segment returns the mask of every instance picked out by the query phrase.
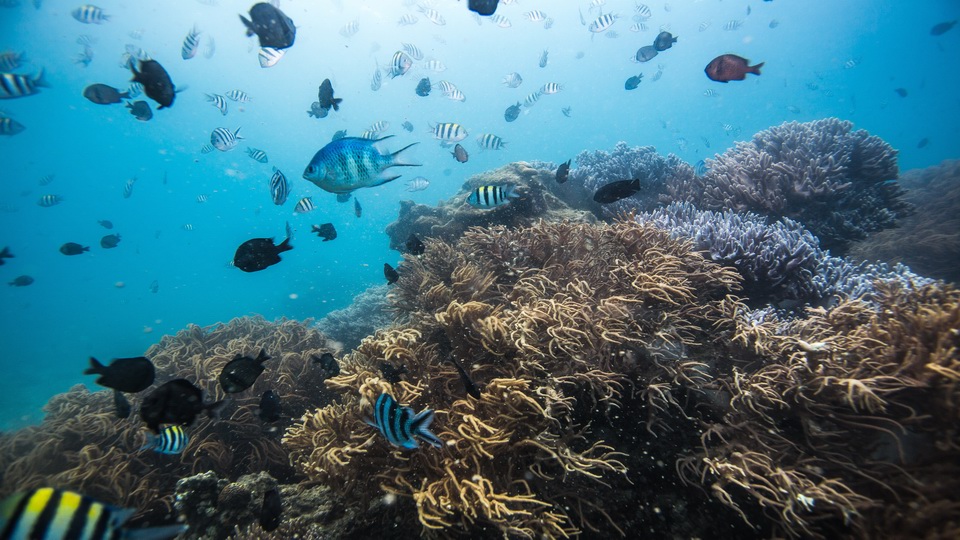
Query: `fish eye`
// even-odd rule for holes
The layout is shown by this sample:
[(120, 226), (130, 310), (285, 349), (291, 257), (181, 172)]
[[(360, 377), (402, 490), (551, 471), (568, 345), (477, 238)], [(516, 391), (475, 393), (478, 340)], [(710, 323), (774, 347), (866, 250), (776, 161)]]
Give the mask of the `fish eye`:
[(316, 167), (312, 165), (311, 165), (307, 167), (306, 172), (306, 173), (311, 175), (316, 173)]

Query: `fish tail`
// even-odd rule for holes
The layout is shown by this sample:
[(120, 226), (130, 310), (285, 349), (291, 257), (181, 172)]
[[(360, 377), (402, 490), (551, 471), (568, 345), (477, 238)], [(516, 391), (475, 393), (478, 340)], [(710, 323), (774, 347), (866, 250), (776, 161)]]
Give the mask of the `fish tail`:
[(760, 69), (764, 66), (765, 62), (760, 63), (753, 66), (748, 66), (748, 67), (747, 71), (754, 74), (759, 75), (761, 74)]
[(86, 369), (83, 373), (87, 375), (94, 374), (101, 374), (105, 371), (105, 366), (101, 363), (94, 357), (91, 356), (89, 360), (90, 360), (90, 368)]
[(514, 191), (516, 187), (515, 185), (508, 185), (503, 188), (503, 199), (514, 198), (518, 198), (521, 196)]
[(406, 163), (398, 160), (399, 154), (417, 144), (417, 141), (406, 146), (395, 152), (390, 155), (391, 159), (391, 166), (423, 166), (420, 164)]
[(332, 104), (334, 111), (338, 111), (339, 109), (339, 104), (344, 100), (341, 98), (334, 98), (336, 99), (332, 99)]
[(146, 435), (147, 439), (145, 443), (138, 451), (141, 452), (151, 449), (156, 448), (158, 439), (160, 438), (160, 435), (156, 435), (148, 432)]
[(239, 135), (240, 131), (242, 128), (243, 127), (238, 127), (236, 131), (234, 133), (234, 137), (239, 140), (239, 139), (243, 139), (245, 138)]
[(288, 237), (281, 242), (277, 247), (278, 253), (293, 249), (293, 247), (290, 243), (290, 238)]
[(434, 418), (434, 410), (426, 409), (414, 417), (411, 422), (411, 432), (426, 442), (437, 448), (442, 448), (443, 442), (430, 431), (429, 427)]
[(36, 76), (32, 82), (35, 87), (41, 87), (50, 88), (49, 84), (45, 78), (45, 72), (44, 68), (41, 68)]

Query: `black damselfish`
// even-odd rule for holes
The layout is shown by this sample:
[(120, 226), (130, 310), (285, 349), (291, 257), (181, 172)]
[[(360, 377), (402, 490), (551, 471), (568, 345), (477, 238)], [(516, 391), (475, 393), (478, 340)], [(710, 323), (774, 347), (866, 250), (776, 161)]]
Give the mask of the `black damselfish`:
[(332, 354), (328, 352), (324, 352), (320, 357), (315, 356), (311, 356), (312, 360), (314, 364), (319, 364), (324, 371), (327, 378), (339, 375), (340, 369), (338, 362)]
[(141, 60), (139, 72), (132, 64), (130, 67), (134, 75), (132, 80), (143, 85), (145, 94), (159, 104), (159, 109), (171, 107), (174, 101), (176, 94), (175, 86), (166, 70), (156, 60)]
[(311, 232), (317, 233), (318, 237), (322, 237), (324, 242), (333, 240), (337, 238), (337, 233), (335, 228), (332, 223), (325, 223), (321, 225), (311, 225)]
[(145, 398), (140, 408), (140, 416), (149, 428), (155, 433), (160, 433), (159, 425), (164, 424), (191, 425), (199, 413), (206, 411), (209, 416), (216, 417), (223, 401), (207, 404), (203, 402), (203, 391), (185, 379), (175, 379), (158, 387)]
[(279, 527), (281, 521), (282, 509), (282, 500), (277, 488), (274, 487), (265, 492), (258, 521), (263, 529), (268, 532), (273, 531)]
[(562, 184), (566, 182), (568, 178), (570, 169), (570, 165), (572, 160), (567, 160), (558, 167), (556, 174), (556, 179), (557, 183)]
[(101, 375), (95, 382), (102, 386), (123, 392), (136, 393), (146, 389), (153, 384), (155, 377), (155, 368), (151, 361), (145, 357), (121, 358), (113, 360), (109, 366), (104, 365), (95, 358), (90, 356), (90, 367), (83, 372), (87, 375), (94, 374)]
[(260, 47), (268, 47), (276, 49), (283, 49), (291, 47), (294, 43), (296, 35), (296, 27), (291, 19), (278, 8), (268, 2), (261, 2), (252, 6), (249, 12), (250, 20), (240, 14), (240, 19), (247, 28), (247, 37), (258, 35)]
[(272, 238), (257, 238), (249, 240), (240, 245), (236, 251), (233, 262), (234, 266), (246, 272), (254, 272), (263, 270), (281, 261), (279, 254), (285, 251), (293, 249), (289, 236), (276, 246)]
[(416, 256), (422, 255), (425, 251), (425, 246), (423, 243), (415, 234), (411, 233), (406, 242), (405, 245), (406, 248), (409, 253)]
[(594, 196), (594, 201), (601, 204), (608, 204), (632, 196), (640, 190), (640, 179), (634, 179), (632, 180), (624, 180), (611, 182), (599, 188)]
[(276, 393), (271, 390), (267, 390), (262, 394), (259, 406), (258, 417), (264, 422), (269, 423), (274, 422), (280, 419), (282, 412), (282, 406), (280, 398)]
[(243, 391), (247, 389), (254, 384), (256, 380), (264, 370), (263, 362), (271, 358), (262, 348), (256, 359), (238, 354), (229, 362), (224, 367), (219, 375), (218, 379), (223, 390), (228, 393), (235, 393)]
[(400, 278), (399, 273), (389, 264), (384, 262), (384, 275), (386, 279), (388, 284), (394, 284)]

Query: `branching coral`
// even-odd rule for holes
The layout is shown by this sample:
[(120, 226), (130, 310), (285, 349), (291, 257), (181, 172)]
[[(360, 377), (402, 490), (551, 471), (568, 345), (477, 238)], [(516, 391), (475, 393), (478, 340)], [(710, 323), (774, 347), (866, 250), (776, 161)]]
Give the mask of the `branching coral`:
[(788, 217), (801, 223), (818, 237), (823, 248), (840, 255), (853, 240), (865, 238), (869, 233), (893, 227), (898, 219), (910, 214), (911, 206), (902, 200), (903, 191), (895, 181), (897, 177), (896, 151), (883, 141), (863, 130), (852, 131), (852, 123), (832, 118), (805, 123), (790, 122), (757, 133), (751, 142), (742, 142), (708, 162), (709, 171), (702, 177), (686, 174), (671, 180), (667, 187), (671, 200), (692, 202), (702, 209), (719, 211), (754, 212), (775, 218)]
[[(322, 391), (322, 375), (311, 366), (310, 355), (325, 352), (325, 337), (307, 324), (284, 320), (274, 323), (253, 316), (206, 328), (191, 326), (173, 336), (165, 336), (145, 353), (156, 365), (158, 384), (181, 376), (203, 388), (207, 402), (226, 397), (216, 381), (220, 370), (235, 354), (251, 354), (263, 347), (273, 356), (252, 389), (231, 396), (217, 421), (200, 417), (189, 430), (191, 441), (181, 456), (163, 456), (139, 449), (144, 445), (144, 429), (138, 417), (120, 420), (115, 417), (112, 394), (104, 391), (91, 393), (80, 385), (50, 400), (45, 409), (47, 414), (42, 424), (0, 436), (0, 466), (5, 471), (1, 496), (25, 488), (51, 484), (73, 488), (100, 499), (149, 512), (170, 512), (173, 486), (177, 476), (211, 470), (227, 477), (266, 469), (279, 478), (290, 478), (293, 473), (278, 440), (270, 436), (256, 413), (261, 393), (270, 388), (281, 397), (285, 415), (299, 416), (305, 409), (323, 404), (331, 396)], [(130, 399), (136, 412), (139, 399)]]
[[(658, 385), (667, 408), (671, 389), (697, 377), (697, 364), (681, 357), (682, 353), (703, 355), (715, 332), (724, 328), (729, 294), (738, 287), (737, 275), (700, 257), (686, 241), (672, 240), (666, 232), (628, 220), (606, 225), (541, 222), (525, 228), (494, 227), (468, 230), (456, 244), (430, 240), (425, 255), (406, 258), (391, 301), (409, 317), (409, 325), (378, 332), (343, 360), (341, 375), (327, 381), (328, 387), (342, 395), (342, 402), (307, 414), (283, 438), (295, 468), (312, 479), (340, 487), (363, 506), (380, 497), (384, 491), (401, 496), (425, 532), (457, 533), (487, 531), (518, 537), (564, 538), (590, 527), (617, 532), (617, 522), (591, 500), (610, 483), (624, 483), (624, 450), (599, 437), (593, 426), (616, 412), (635, 386)], [(390, 392), (402, 405), (436, 410), (435, 433), (446, 443), (444, 448), (403, 451), (390, 446), (376, 430), (363, 424), (380, 392)], [(458, 359), (482, 390), (479, 399), (468, 396), (450, 357)], [(388, 383), (378, 368), (383, 361), (409, 370), (401, 382)]]

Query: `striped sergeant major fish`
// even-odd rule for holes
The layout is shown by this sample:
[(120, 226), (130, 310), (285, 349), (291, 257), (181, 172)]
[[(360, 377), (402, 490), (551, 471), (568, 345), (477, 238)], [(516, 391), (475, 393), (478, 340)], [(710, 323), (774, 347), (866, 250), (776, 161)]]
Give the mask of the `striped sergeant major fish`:
[(588, 28), (591, 33), (600, 33), (605, 31), (613, 25), (618, 18), (617, 14), (608, 14), (610, 13), (601, 15), (591, 23)]
[(540, 55), (538, 64), (540, 68), (543, 68), (547, 66), (548, 62), (548, 50), (544, 49)]
[(25, 126), (16, 121), (11, 118), (0, 115), (0, 135), (6, 135), (10, 136), (15, 135), (25, 130)]
[(381, 87), (382, 81), (382, 77), (380, 69), (378, 63), (376, 65), (374, 74), (371, 81), (370, 87), (372, 91), (378, 91)]
[(297, 203), (293, 211), (298, 214), (303, 214), (312, 211), (315, 207), (310, 197), (304, 197)]
[(251, 101), (250, 96), (245, 92), (241, 90), (233, 90), (225, 92), (225, 96), (233, 101), (243, 103)]
[(238, 128), (235, 132), (231, 132), (228, 128), (218, 127), (211, 134), (210, 140), (213, 147), (223, 152), (231, 150), (238, 144), (238, 140), (243, 139), (239, 134), (241, 128)]
[(479, 146), (484, 149), (501, 149), (505, 147), (507, 143), (498, 136), (496, 135), (487, 133), (479, 135), (476, 140)]
[(435, 138), (445, 142), (458, 142), (464, 140), (468, 135), (468, 133), (464, 127), (457, 123), (439, 123), (429, 128)]
[(10, 73), (0, 73), (0, 99), (8, 99), (28, 96), (38, 93), (38, 88), (43, 87), (50, 87), (44, 77), (44, 71), (42, 68), (36, 76), (22, 75)]
[(397, 51), (393, 56), (389, 73), (392, 79), (393, 78), (403, 75), (408, 72), (412, 65), (412, 60), (409, 55), (402, 51)]
[(132, 178), (128, 179), (123, 188), (123, 196), (125, 199), (131, 197), (132, 195), (134, 185), (138, 179), (135, 177)]
[(289, 193), (289, 186), (285, 175), (278, 169), (274, 167), (272, 176), (269, 184), (272, 200), (275, 205), (283, 205), (287, 200)]
[(383, 393), (377, 398), (374, 408), (374, 421), (366, 420), (367, 424), (379, 430), (393, 446), (408, 449), (416, 449), (422, 441), (440, 449), (444, 443), (430, 431), (429, 427), (434, 418), (434, 411), (426, 409), (414, 415), (413, 408), (402, 406), (389, 394)]
[(212, 145), (208, 144), (204, 144), (201, 148), (200, 150), (202, 154), (206, 154), (211, 152), (215, 149)]
[(189, 443), (189, 436), (183, 427), (178, 425), (173, 425), (164, 429), (158, 434), (147, 433), (147, 441), (140, 451), (149, 449), (161, 454), (173, 455), (182, 453)]
[(419, 11), (424, 14), (426, 18), (435, 24), (441, 26), (446, 24), (444, 17), (437, 11), (431, 8), (422, 5), (418, 7)]
[(25, 53), (20, 53), (10, 50), (6, 50), (4, 51), (0, 51), (0, 70), (9, 71), (19, 68), (25, 60)]
[(564, 88), (560, 83), (551, 82), (543, 85), (540, 91), (542, 95), (549, 95), (558, 93)]
[(415, 24), (418, 22), (418, 18), (412, 14), (403, 14), (398, 21), (398, 26), (406, 26)]
[(471, 192), (467, 199), (468, 204), (476, 208), (492, 208), (504, 205), (509, 203), (511, 199), (520, 197), (514, 192), (515, 186), (511, 185), (502, 186), (498, 185), (484, 185), (478, 187)]
[(526, 18), (532, 22), (537, 22), (545, 20), (547, 18), (545, 13), (540, 10), (532, 10), (523, 14)]
[(258, 149), (248, 147), (246, 151), (248, 156), (257, 161), (261, 163), (268, 163), (268, 158), (267, 154), (263, 151)]
[(148, 538), (157, 540), (170, 539), (187, 530), (186, 525), (174, 525), (133, 530), (122, 528), (137, 510), (120, 508), (102, 503), (82, 494), (66, 490), (44, 487), (12, 495), (0, 502), (0, 538), (9, 539), (45, 538), (50, 539), (105, 540), (117, 538)]
[(286, 52), (283, 50), (270, 47), (264, 47), (259, 50), (258, 56), (260, 65), (263, 68), (268, 68), (277, 64)]
[(418, 61), (423, 60), (424, 56), (422, 52), (419, 48), (412, 44), (406, 43), (402, 43), (402, 47), (407, 54), (414, 60)]
[(75, 9), (71, 12), (72, 16), (79, 22), (87, 24), (101, 24), (104, 22), (109, 21), (109, 16), (100, 8), (96, 6), (87, 4), (89, 5), (83, 5)]
[(508, 28), (512, 26), (512, 25), (508, 18), (505, 17), (500, 14), (496, 13), (489, 18), (497, 27), (502, 28)]
[(185, 37), (182, 46), (181, 55), (184, 60), (191, 59), (196, 56), (199, 48), (200, 38), (201, 33), (197, 28), (195, 24)]
[(442, 61), (433, 59), (428, 61), (424, 62), (423, 67), (429, 71), (438, 72), (442, 72), (446, 71), (447, 67)]
[(222, 114), (222, 115), (226, 115), (228, 111), (228, 107), (226, 101), (222, 95), (216, 94), (205, 94), (207, 101), (212, 103)]
[(38, 201), (37, 204), (42, 207), (51, 207), (59, 204), (64, 201), (61, 196), (53, 194), (47, 194), (41, 196)]

